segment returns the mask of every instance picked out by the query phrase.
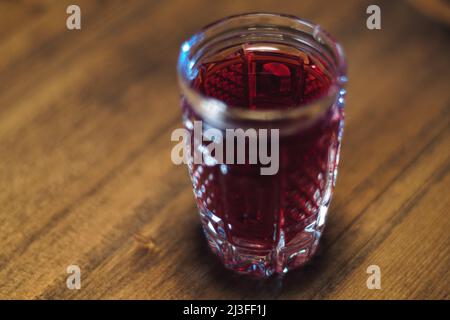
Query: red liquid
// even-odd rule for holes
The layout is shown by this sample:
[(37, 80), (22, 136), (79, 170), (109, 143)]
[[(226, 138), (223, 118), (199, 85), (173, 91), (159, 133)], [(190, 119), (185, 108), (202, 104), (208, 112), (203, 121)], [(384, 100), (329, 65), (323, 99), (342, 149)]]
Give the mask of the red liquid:
[[(190, 169), (196, 199), (202, 218), (202, 222), (210, 245), (228, 267), (237, 271), (262, 275), (285, 271), (306, 262), (316, 249), (333, 188), (338, 155), (343, 114), (341, 109), (336, 106), (330, 106), (329, 110), (310, 124), (286, 135), (281, 132), (280, 141), (279, 171), (275, 176), (260, 175), (259, 165), (241, 164), (211, 166), (191, 164)], [(263, 51), (248, 49), (248, 46), (231, 49), (200, 65), (192, 86), (207, 96), (214, 97), (232, 106), (254, 110), (300, 108), (326, 94), (332, 81), (320, 59), (295, 49)], [(200, 120), (185, 101), (183, 105), (185, 117), (188, 121)]]

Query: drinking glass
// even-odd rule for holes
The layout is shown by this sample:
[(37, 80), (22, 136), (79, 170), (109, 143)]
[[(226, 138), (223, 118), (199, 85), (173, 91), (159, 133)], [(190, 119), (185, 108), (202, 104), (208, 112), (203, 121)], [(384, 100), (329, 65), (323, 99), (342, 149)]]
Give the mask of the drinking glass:
[[(182, 97), (181, 102), (184, 126), (191, 136), (186, 148), (202, 155), (202, 162), (195, 161), (194, 156), (188, 155), (186, 159), (204, 232), (210, 248), (218, 255), (226, 267), (238, 272), (264, 277), (277, 273), (284, 273), (309, 261), (316, 251), (322, 234), (336, 179), (343, 126), (346, 73), (345, 57), (341, 46), (319, 26), (290, 15), (255, 13), (228, 17), (204, 28), (182, 44), (178, 64), (178, 74)], [(227, 145), (226, 129), (257, 130), (268, 133), (268, 144), (276, 144), (276, 148), (268, 147), (278, 158), (277, 171), (262, 175), (261, 169), (267, 167), (267, 163), (236, 163), (220, 162), (207, 148), (210, 142), (196, 138), (195, 129), (200, 122), (203, 135), (207, 129), (213, 128), (223, 133), (223, 145)], [(244, 143), (246, 148), (250, 146), (250, 137)], [(271, 140), (277, 130), (278, 140)], [(249, 159), (250, 150), (246, 151), (245, 160)]]

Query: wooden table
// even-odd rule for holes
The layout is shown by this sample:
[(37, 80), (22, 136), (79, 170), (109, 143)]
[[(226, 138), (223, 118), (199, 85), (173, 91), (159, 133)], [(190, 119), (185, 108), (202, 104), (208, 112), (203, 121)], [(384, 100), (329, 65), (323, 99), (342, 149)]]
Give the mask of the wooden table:
[[(406, 1), (381, 1), (382, 30), (367, 30), (366, 23), (368, 1), (214, 1), (199, 0), (183, 1), (75, 1), (82, 9), (82, 30), (66, 30), (66, 7), (73, 1), (0, 1), (0, 298), (52, 299), (81, 298), (142, 298), (146, 299), (213, 298), (227, 299), (236, 298), (343, 299), (352, 298), (450, 298), (449, 148), (450, 66), (449, 30), (418, 14)], [(186, 168), (172, 165), (170, 132), (181, 125), (175, 67), (180, 43), (202, 26), (226, 15), (247, 11), (267, 11), (291, 13), (317, 22), (333, 33), (344, 45), (349, 60), (349, 79), (346, 126), (338, 182), (320, 252), (311, 264), (282, 278), (257, 281), (225, 271), (207, 248), (200, 227)], [(81, 268), (81, 290), (69, 290), (66, 286), (66, 266), (75, 264)], [(369, 265), (378, 265), (381, 270), (381, 290), (369, 290), (366, 285)]]

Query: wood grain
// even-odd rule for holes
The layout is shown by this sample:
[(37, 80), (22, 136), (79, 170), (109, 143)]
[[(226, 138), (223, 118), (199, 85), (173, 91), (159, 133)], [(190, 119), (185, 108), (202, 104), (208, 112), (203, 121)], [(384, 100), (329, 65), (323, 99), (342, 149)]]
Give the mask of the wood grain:
[[(0, 1), (0, 299), (136, 298), (141, 299), (271, 299), (382, 299), (450, 299), (450, 267), (449, 169), (450, 45), (448, 29), (422, 16), (405, 1), (381, 1), (382, 29), (371, 31), (365, 27), (367, 1), (214, 1), (199, 0), (185, 1), (77, 1), (82, 10), (82, 31), (68, 31), (65, 26), (67, 1)], [(181, 125), (175, 67), (179, 44), (203, 25), (227, 15), (247, 11), (268, 11), (294, 14), (319, 23), (343, 43), (349, 62), (349, 79), (346, 124), (339, 177), (320, 252), (309, 265), (284, 277), (260, 281), (239, 276), (224, 270), (207, 248), (201, 232), (186, 168), (174, 166), (170, 160), (170, 132)], [(66, 266), (78, 264), (82, 272), (82, 290), (69, 290), (66, 286)], [(366, 286), (368, 265), (379, 265), (382, 272), (382, 290), (369, 290)]]

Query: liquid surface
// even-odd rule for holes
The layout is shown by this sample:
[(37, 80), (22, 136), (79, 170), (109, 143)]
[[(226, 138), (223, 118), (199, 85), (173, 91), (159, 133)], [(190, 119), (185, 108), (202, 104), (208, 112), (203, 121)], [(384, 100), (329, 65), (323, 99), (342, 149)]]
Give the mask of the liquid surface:
[(207, 96), (213, 97), (225, 102), (229, 105), (242, 108), (255, 109), (277, 109), (297, 107), (308, 103), (324, 95), (328, 90), (331, 83), (331, 79), (318, 59), (298, 50), (278, 45), (249, 45), (242, 47), (229, 49), (225, 52), (210, 59), (199, 67), (199, 72), (193, 83), (194, 87)]

